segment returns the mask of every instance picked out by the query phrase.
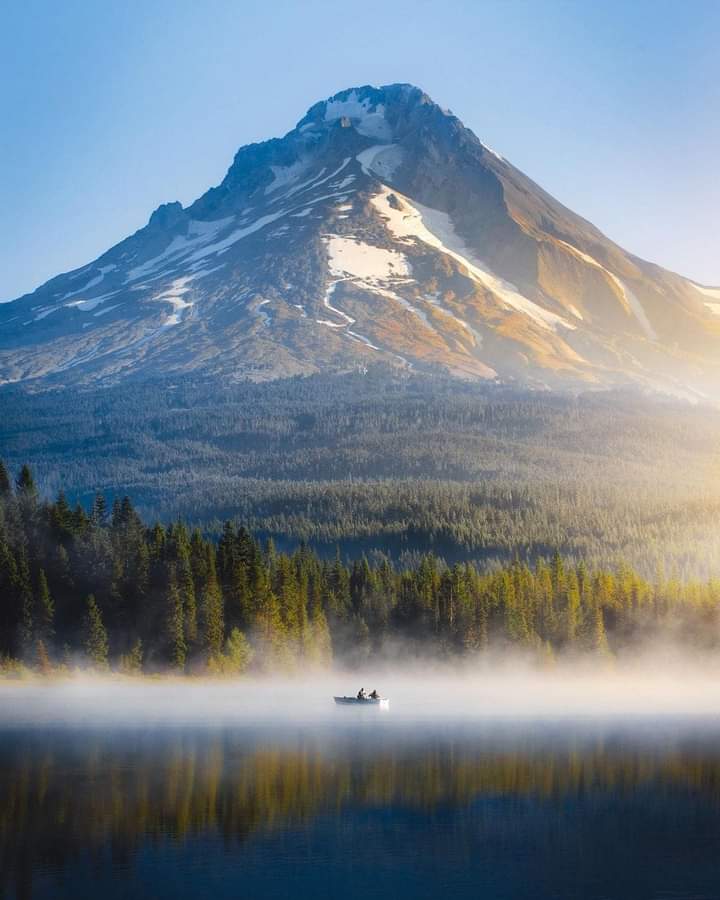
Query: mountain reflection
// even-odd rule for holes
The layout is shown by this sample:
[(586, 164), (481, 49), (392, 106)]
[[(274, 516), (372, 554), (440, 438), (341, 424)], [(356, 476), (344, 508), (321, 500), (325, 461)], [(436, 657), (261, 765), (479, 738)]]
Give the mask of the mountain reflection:
[(629, 740), (621, 734), (580, 734), (541, 738), (518, 734), (403, 735), (355, 733), (260, 735), (247, 731), (175, 731), (99, 733), (56, 730), (0, 734), (0, 888), (15, 887), (18, 896), (31, 896), (32, 875), (37, 867), (61, 866), (83, 854), (110, 852), (114, 860), (130, 859), (141, 843), (162, 837), (181, 842), (208, 833), (220, 836), (227, 846), (236, 846), (252, 836), (300, 826), (321, 815), (339, 815), (344, 808), (428, 810), (469, 807), (480, 797), (525, 797), (539, 800), (631, 794), (651, 789), (654, 795), (696, 794), (720, 809), (720, 750), (701, 734), (682, 737), (664, 734)]

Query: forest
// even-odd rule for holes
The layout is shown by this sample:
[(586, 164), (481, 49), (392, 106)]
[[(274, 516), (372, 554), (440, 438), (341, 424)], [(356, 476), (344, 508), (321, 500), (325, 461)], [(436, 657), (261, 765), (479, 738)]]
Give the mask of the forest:
[(250, 530), (263, 544), (271, 537), (278, 548), (292, 553), (304, 543), (324, 559), (367, 556), (374, 563), (385, 556), (401, 567), (416, 567), (423, 556), (434, 553), (449, 564), (470, 562), (481, 571), (519, 559), (531, 566), (558, 550), (566, 561), (611, 569), (625, 562), (651, 580), (660, 570), (684, 580), (720, 575), (720, 413), (714, 408), (626, 391), (590, 392), (575, 396), (494, 385), (481, 386), (442, 376), (391, 375), (379, 367), (344, 375), (300, 377), (265, 383), (233, 382), (180, 377), (83, 389), (35, 390), (9, 384), (0, 388), (0, 453), (14, 470), (30, 461), (45, 501), (64, 491), (70, 503), (90, 508), (99, 492), (110, 506), (114, 496), (131, 496), (139, 514), (148, 521), (181, 521), (218, 540), (227, 520)]
[(623, 563), (610, 571), (564, 560), (558, 551), (530, 565), (520, 560), (483, 570), (467, 562), (449, 565), (435, 554), (424, 554), (413, 567), (402, 567), (387, 557), (323, 558), (303, 543), (290, 553), (279, 552), (270, 540), (261, 544), (245, 527), (226, 522), (217, 541), (177, 520), (167, 525), (144, 523), (129, 497), (116, 498), (109, 507), (101, 493), (88, 508), (70, 504), (61, 491), (53, 502), (42, 499), (30, 467), (23, 465), (13, 479), (4, 463), (0, 465), (0, 651), (4, 673), (15, 674), (28, 668), (47, 673), (79, 666), (137, 674), (163, 672), (219, 675), (324, 668), (334, 661), (356, 667), (370, 660), (409, 658), (451, 659), (511, 648), (542, 662), (588, 654), (606, 660), (664, 639), (699, 654), (720, 650), (720, 580), (683, 581), (660, 575), (650, 582)]

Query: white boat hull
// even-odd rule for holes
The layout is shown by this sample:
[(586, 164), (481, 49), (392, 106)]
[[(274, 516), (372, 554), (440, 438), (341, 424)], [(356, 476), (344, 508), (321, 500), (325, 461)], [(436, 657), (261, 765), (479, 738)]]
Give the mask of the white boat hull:
[(337, 705), (361, 707), (368, 706), (377, 707), (383, 709), (389, 709), (389, 698), (356, 698), (358, 697), (335, 696), (334, 700)]

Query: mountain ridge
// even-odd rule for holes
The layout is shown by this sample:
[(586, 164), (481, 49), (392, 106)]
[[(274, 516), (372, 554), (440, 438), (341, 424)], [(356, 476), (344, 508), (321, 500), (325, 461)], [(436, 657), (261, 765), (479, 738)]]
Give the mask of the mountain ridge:
[(597, 387), (632, 384), (690, 397), (714, 398), (720, 385), (720, 289), (702, 286), (628, 253), (525, 176), (416, 86), (351, 87), (313, 105), (286, 136), (240, 147), (221, 182), (184, 208), (177, 200), (159, 205), (142, 227), (87, 265), (49, 280), (33, 292), (0, 307), (0, 382), (94, 383), (191, 370), (236, 379), (261, 379), (323, 371), (345, 371), (378, 361), (402, 368), (442, 370), (464, 378), (494, 379), (542, 388)]

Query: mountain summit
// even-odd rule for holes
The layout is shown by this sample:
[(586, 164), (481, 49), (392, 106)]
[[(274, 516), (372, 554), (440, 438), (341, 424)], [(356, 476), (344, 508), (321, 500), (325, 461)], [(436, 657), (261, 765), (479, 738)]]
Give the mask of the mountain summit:
[(147, 225), (86, 266), (50, 280), (36, 291), (0, 307), (0, 381), (88, 382), (194, 371), (234, 378), (264, 379), (320, 371), (341, 371), (378, 361), (404, 369), (441, 369), (465, 378), (496, 379), (546, 387), (599, 386), (634, 383), (682, 394), (716, 396), (720, 382), (720, 288), (706, 288), (630, 255), (542, 190), (415, 86), (397, 85), (348, 89), (314, 105), (286, 137), (240, 148), (223, 181), (185, 209), (177, 202), (164, 204), (152, 213)]

